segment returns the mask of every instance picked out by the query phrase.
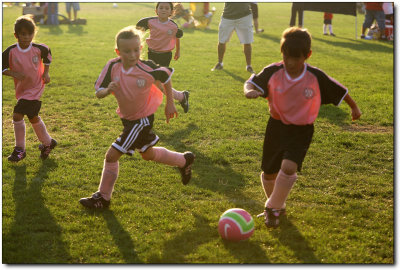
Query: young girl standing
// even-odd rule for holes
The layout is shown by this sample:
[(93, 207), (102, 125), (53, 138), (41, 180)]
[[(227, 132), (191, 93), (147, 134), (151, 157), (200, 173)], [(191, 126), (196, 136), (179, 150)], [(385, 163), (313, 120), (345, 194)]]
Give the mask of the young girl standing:
[(18, 42), (8, 47), (2, 54), (2, 65), (3, 75), (14, 77), (14, 82), (17, 100), (18, 100), (13, 112), (13, 120), (15, 139), (15, 147), (13, 152), (7, 159), (12, 162), (18, 162), (26, 157), (25, 142), (25, 126), (24, 115), (27, 115), (30, 122), (40, 142), (39, 148), (41, 152), (40, 158), (46, 159), (51, 151), (58, 144), (48, 133), (45, 125), (39, 115), (41, 104), (40, 98), (43, 93), (45, 84), (50, 83), (49, 66), (52, 60), (51, 52), (48, 46), (32, 42), (36, 32), (36, 25), (31, 17), (26, 15), (17, 18), (14, 27), (14, 35)]
[(120, 117), (124, 128), (122, 133), (111, 146), (106, 153), (99, 189), (90, 197), (80, 199), (80, 203), (87, 208), (105, 208), (109, 207), (114, 185), (117, 179), (119, 170), (119, 159), (124, 154), (132, 155), (136, 148), (144, 160), (157, 162), (178, 167), (182, 178), (182, 182), (185, 186), (191, 179), (191, 167), (195, 158), (192, 152), (181, 153), (170, 151), (162, 147), (154, 147), (160, 139), (153, 131), (154, 114), (163, 100), (163, 95), (153, 84), (159, 81), (164, 85), (166, 98), (165, 113), (167, 122), (177, 114), (172, 97), (172, 90), (171, 77), (173, 69), (155, 65), (152, 61), (140, 61), (141, 47), (140, 33), (132, 27), (128, 27), (121, 30), (116, 37), (116, 48), (117, 58), (109, 60), (95, 83), (96, 94), (97, 98), (104, 98), (110, 94), (114, 95), (118, 103), (117, 113)]
[[(183, 31), (179, 29), (176, 23), (169, 18), (173, 12), (173, 4), (170, 2), (159, 2), (156, 6), (156, 10), (157, 17), (149, 17), (141, 19), (136, 25), (137, 28), (145, 31), (149, 29), (150, 31), (150, 36), (146, 40), (148, 47), (148, 59), (153, 61), (160, 66), (169, 67), (172, 57), (172, 51), (176, 46), (174, 60), (178, 60), (180, 57), (180, 39), (183, 35)], [(189, 102), (188, 104), (189, 94), (188, 90), (183, 92), (172, 89), (173, 97), (174, 99), (179, 101), (184, 110), (185, 114), (189, 109)], [(160, 88), (165, 92), (161, 86)]]

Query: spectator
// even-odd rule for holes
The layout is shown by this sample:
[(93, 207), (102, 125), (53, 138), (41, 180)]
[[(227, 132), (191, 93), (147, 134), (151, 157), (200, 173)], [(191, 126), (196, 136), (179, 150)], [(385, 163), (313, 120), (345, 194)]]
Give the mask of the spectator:
[(250, 4), (253, 16), (253, 22), (256, 34), (264, 32), (264, 29), (259, 29), (258, 18), (258, 4), (254, 2)]
[(236, 31), (238, 37), (241, 43), (244, 47), (244, 53), (247, 65), (246, 70), (251, 73), (254, 73), (253, 69), (251, 65), (251, 58), (252, 48), (251, 43), (253, 42), (252, 19), (252, 15), (250, 7), (250, 3), (246, 2), (242, 3), (236, 2), (226, 2), (224, 8), (219, 26), (219, 31), (218, 36), (219, 40), (218, 47), (218, 62), (211, 71), (223, 69), (223, 59), (226, 49), (226, 44), (229, 40), (233, 31)]
[(303, 3), (295, 2), (292, 5), (291, 13), (290, 26), (291, 27), (295, 26), (295, 24), (297, 13), (298, 15), (298, 27), (302, 28), (303, 26), (303, 13), (304, 5)]
[(329, 31), (331, 36), (335, 36), (332, 29), (332, 21), (333, 15), (332, 13), (324, 12), (324, 18), (323, 33), (324, 35), (328, 35), (326, 29), (328, 25)]
[(66, 5), (66, 9), (68, 16), (68, 18), (71, 22), (71, 7), (73, 8), (74, 12), (74, 22), (77, 18), (77, 13), (80, 9), (80, 6), (78, 2), (67, 2)]
[(362, 27), (362, 31), (361, 38), (365, 40), (365, 33), (367, 29), (371, 27), (372, 24), (374, 19), (377, 21), (379, 29), (379, 35), (380, 39), (386, 39), (385, 32), (385, 15), (382, 6), (383, 3), (379, 2), (366, 2), (365, 5), (366, 10), (365, 19)]

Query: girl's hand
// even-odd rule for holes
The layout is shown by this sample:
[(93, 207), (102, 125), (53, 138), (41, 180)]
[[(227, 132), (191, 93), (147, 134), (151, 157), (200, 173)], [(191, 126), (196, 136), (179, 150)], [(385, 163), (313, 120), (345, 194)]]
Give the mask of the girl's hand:
[(249, 90), (251, 91), (247, 91), (245, 95), (247, 97), (245, 98), (253, 99), (257, 98), (263, 94), (259, 91), (255, 90)]
[(174, 116), (178, 117), (178, 112), (176, 110), (175, 106), (173, 102), (167, 102), (166, 106), (165, 107), (166, 122), (169, 123), (169, 119), (174, 118)]
[(357, 106), (353, 108), (352, 109), (352, 120), (356, 120), (360, 118), (362, 114), (358, 107)]
[(108, 86), (108, 93), (116, 92), (119, 88), (119, 83), (117, 82), (111, 82)]
[(178, 60), (180, 56), (180, 52), (178, 51), (176, 51), (174, 56), (174, 60)]
[(42, 76), (42, 78), (44, 82), (44, 84), (46, 84), (50, 82), (50, 77), (48, 73), (44, 73)]

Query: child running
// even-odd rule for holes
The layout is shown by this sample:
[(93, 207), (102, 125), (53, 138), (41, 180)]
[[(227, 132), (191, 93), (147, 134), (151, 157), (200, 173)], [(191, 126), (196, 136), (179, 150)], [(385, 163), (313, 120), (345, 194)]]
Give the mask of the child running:
[[(177, 25), (173, 20), (169, 19), (173, 12), (173, 4), (170, 2), (158, 2), (155, 11), (158, 17), (149, 17), (141, 19), (136, 25), (137, 28), (145, 31), (149, 29), (150, 31), (150, 36), (146, 40), (148, 47), (148, 59), (153, 61), (160, 66), (169, 67), (172, 57), (172, 50), (176, 47), (174, 58), (174, 60), (178, 60), (180, 56), (180, 39), (183, 35), (183, 31), (179, 29)], [(179, 101), (186, 114), (189, 109), (189, 91), (178, 91), (172, 88), (173, 98)], [(161, 90), (165, 93), (165, 92), (161, 85), (158, 85)]]
[(301, 170), (302, 164), (312, 139), (314, 128), (313, 124), (322, 104), (333, 104), (337, 106), (344, 100), (350, 107), (353, 120), (360, 119), (361, 113), (357, 105), (348, 93), (348, 89), (327, 75), (322, 71), (305, 63), (311, 55), (311, 34), (305, 29), (291, 27), (284, 31), (281, 40), (281, 52), (283, 56), (283, 61), (271, 64), (264, 68), (259, 74), (251, 76), (244, 86), (244, 94), (248, 99), (260, 97), (268, 99), (270, 115), (266, 131), (263, 149), (261, 183), (267, 199), (264, 214), (266, 227), (279, 227), (279, 217), (285, 214), (286, 200), (297, 178), (296, 172)]
[(140, 33), (132, 26), (123, 29), (117, 34), (115, 39), (117, 58), (109, 60), (99, 76), (95, 84), (96, 96), (101, 99), (113, 93), (118, 103), (117, 113), (121, 118), (124, 128), (122, 133), (111, 146), (106, 153), (102, 174), (98, 191), (88, 198), (83, 198), (79, 201), (84, 207), (96, 209), (109, 207), (114, 185), (117, 179), (119, 170), (119, 159), (124, 154), (132, 155), (136, 148), (144, 160), (158, 162), (179, 168), (184, 186), (191, 180), (191, 167), (195, 158), (192, 152), (179, 153), (170, 151), (162, 147), (153, 147), (160, 139), (153, 131), (154, 114), (163, 100), (163, 95), (159, 89), (152, 84), (158, 81), (163, 83), (166, 93), (165, 115), (168, 124), (170, 118), (178, 115), (172, 97), (172, 90), (171, 77), (173, 72), (172, 68), (156, 66), (152, 61), (140, 61), (141, 47)]
[(24, 116), (26, 114), (40, 142), (39, 149), (41, 151), (40, 158), (45, 159), (48, 157), (52, 149), (56, 147), (57, 143), (47, 132), (46, 127), (39, 114), (41, 107), (41, 103), (40, 98), (44, 91), (45, 84), (50, 83), (49, 67), (52, 60), (51, 52), (48, 46), (44, 44), (33, 43), (32, 41), (36, 33), (36, 26), (31, 16), (26, 15), (18, 18), (14, 25), (14, 35), (18, 42), (10, 46), (2, 53), (2, 65), (3, 75), (10, 76), (14, 78), (17, 103), (14, 108), (13, 113), (13, 122), (15, 138), (15, 145), (14, 150), (7, 160), (13, 162), (18, 162), (26, 157), (25, 142), (25, 125)]

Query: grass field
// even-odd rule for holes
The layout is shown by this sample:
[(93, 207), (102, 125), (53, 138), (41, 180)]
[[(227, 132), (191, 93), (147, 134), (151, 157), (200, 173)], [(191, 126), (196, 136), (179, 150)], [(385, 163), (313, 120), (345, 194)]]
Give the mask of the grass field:
[[(287, 202), (288, 220), (278, 229), (267, 229), (256, 215), (262, 212), (265, 199), (259, 178), (264, 133), (269, 112), (266, 99), (248, 100), (243, 95), (243, 84), (250, 74), (246, 72), (242, 48), (235, 34), (228, 44), (222, 71), (210, 72), (217, 59), (218, 26), (223, 3), (212, 3), (217, 9), (210, 31), (185, 30), (181, 43), (181, 59), (172, 62), (175, 72), (172, 80), (174, 88), (191, 90), (191, 109), (186, 115), (177, 103), (179, 117), (166, 125), (162, 105), (156, 114), (155, 131), (160, 137), (160, 145), (176, 151), (193, 151), (197, 156), (191, 183), (183, 187), (178, 171), (173, 168), (142, 160), (138, 154), (121, 157), (119, 174), (110, 210), (96, 212), (83, 209), (78, 202), (79, 198), (91, 195), (98, 187), (106, 150), (123, 129), (115, 111), (117, 102), (111, 96), (100, 100), (95, 97), (93, 85), (107, 60), (114, 57), (114, 35), (123, 27), (134, 24), (141, 18), (154, 15), (154, 3), (120, 3), (118, 8), (112, 8), (112, 3), (81, 3), (80, 18), (87, 18), (87, 25), (40, 26), (36, 41), (45, 43), (52, 49), (53, 59), (50, 69), (51, 83), (45, 87), (41, 115), (50, 133), (60, 144), (46, 161), (39, 160), (38, 142), (27, 119), (26, 160), (12, 165), (6, 160), (15, 145), (11, 113), (16, 102), (13, 81), (3, 75), (2, 110), (2, 227), (2, 263), (265, 263), (270, 264), (293, 263), (311, 263), (394, 264), (394, 199), (393, 94), (394, 90), (393, 43), (355, 39), (355, 17), (335, 14), (332, 22), (337, 37), (322, 36), (323, 15), (319, 12), (305, 12), (304, 24), (313, 35), (313, 53), (309, 63), (320, 68), (349, 88), (350, 93), (364, 114), (358, 122), (352, 122), (349, 107), (344, 103), (339, 107), (323, 106), (315, 125), (314, 138), (300, 174)], [(256, 36), (253, 45), (253, 68), (258, 72), (269, 63), (280, 61), (279, 43), (281, 33), (289, 23), (291, 3), (259, 3), (260, 25), (266, 32)], [(255, 217), (256, 233), (247, 241), (236, 243), (224, 242), (217, 233), (218, 218), (227, 208), (242, 207)], [(13, 23), (22, 12), (22, 7), (3, 7), (3, 50), (16, 41), (13, 35)], [(358, 37), (364, 16), (358, 14)], [(61, 3), (58, 10), (65, 15), (65, 5)]]

